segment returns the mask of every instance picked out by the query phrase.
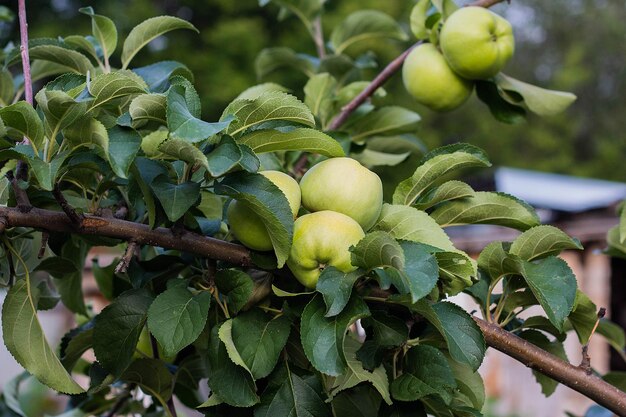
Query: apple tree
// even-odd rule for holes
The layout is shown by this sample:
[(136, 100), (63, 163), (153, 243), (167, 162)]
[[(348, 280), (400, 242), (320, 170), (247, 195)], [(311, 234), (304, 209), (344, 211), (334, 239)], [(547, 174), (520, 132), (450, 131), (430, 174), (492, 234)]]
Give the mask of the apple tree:
[[(456, 177), (465, 170), (491, 166), (486, 153), (471, 144), (459, 143), (426, 152), (417, 167), (400, 182), (371, 172), (377, 166), (394, 166), (423, 148), (414, 133), (421, 116), (390, 101), (382, 85), (401, 70), (409, 93), (436, 111), (451, 110), (475, 91), (493, 116), (505, 123), (531, 112), (544, 115), (562, 111), (576, 98), (569, 93), (540, 89), (500, 72), (515, 48), (509, 22), (485, 9), (498, 2), (482, 0), (460, 9), (452, 0), (418, 0), (410, 17), (410, 31), (381, 11), (357, 10), (323, 37), (324, 0), (262, 0), (260, 6), (277, 7), (280, 17), (299, 19), (312, 38), (319, 55), (311, 56), (278, 46), (262, 51), (255, 64), (261, 75), (282, 68), (306, 73), (308, 80), (300, 93), (268, 81), (245, 90), (226, 107), (218, 121), (203, 121), (193, 75), (183, 63), (167, 60), (136, 68), (132, 59), (152, 40), (173, 30), (196, 30), (188, 21), (161, 15), (140, 23), (122, 40), (113, 21), (89, 7), (80, 10), (92, 24), (92, 34), (27, 40), (25, 1), (20, 0), (21, 47), (9, 45), (1, 51), (4, 65), (0, 73), (0, 159), (4, 176), (0, 183), (0, 284), (8, 290), (1, 312), (4, 343), (25, 371), (3, 393), (2, 413), (24, 416), (18, 401), (20, 385), (28, 373), (57, 392), (70, 395), (70, 414), (176, 416), (175, 399), (210, 416), (480, 416), (486, 394), (478, 370), (488, 345), (530, 366), (547, 396), (562, 382), (620, 415), (626, 415), (625, 377), (621, 374), (595, 375), (589, 360), (578, 366), (565, 361), (562, 343), (567, 332), (575, 332), (584, 352), (595, 331), (611, 325), (578, 287), (573, 273), (558, 254), (565, 249), (582, 249), (580, 243), (553, 226), (541, 225), (533, 207), (507, 194), (478, 191)], [(476, 260), (454, 246), (444, 229), (465, 224), (494, 224), (522, 231), (513, 242), (491, 242)], [(109, 305), (95, 313), (86, 303), (81, 284), (90, 248), (124, 246), (124, 254), (111, 265), (92, 264), (97, 287)], [(48, 343), (37, 314), (60, 303), (76, 315), (78, 325), (67, 333), (57, 348)], [(370, 81), (363, 79), (363, 70), (379, 64), (362, 46), (370, 40), (414, 43)], [(480, 316), (471, 315), (446, 299), (463, 291), (475, 299)], [(620, 329), (598, 330), (619, 348)], [(532, 306), (540, 306), (546, 314), (523, 319), (519, 314)], [(40, 80), (46, 83), (33, 95), (32, 85)], [(139, 390), (151, 401), (137, 399)], [(206, 383), (210, 395), (200, 395)]]

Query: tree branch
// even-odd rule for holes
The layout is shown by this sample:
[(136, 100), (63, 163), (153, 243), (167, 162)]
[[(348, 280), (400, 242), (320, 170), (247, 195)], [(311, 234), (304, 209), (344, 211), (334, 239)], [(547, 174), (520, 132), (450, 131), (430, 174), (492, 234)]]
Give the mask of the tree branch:
[(77, 227), (68, 217), (66, 213), (35, 208), (26, 213), (21, 212), (18, 208), (10, 207), (0, 207), (0, 218), (5, 218), (7, 227), (30, 227), (51, 232), (57, 232), (104, 236), (129, 241), (133, 240), (141, 245), (148, 245), (184, 251), (198, 255), (243, 266), (252, 266), (251, 255), (248, 249), (240, 245), (186, 231), (175, 235), (170, 229), (161, 227), (152, 230), (148, 225), (112, 218), (104, 218), (85, 214), (81, 227)]
[(29, 104), (33, 105), (33, 101), (32, 80), (31, 76), (28, 43), (28, 26), (27, 22), (25, 0), (18, 0), (18, 14), (20, 30), (20, 49), (22, 61), (24, 81), (24, 87), (25, 99)]
[(626, 393), (621, 391), (614, 386), (594, 375), (590, 375), (582, 368), (573, 365), (543, 350), (529, 342), (495, 325), (478, 318), (473, 317), (483, 333), (488, 345), (515, 359), (527, 366), (565, 385), (595, 401), (620, 416), (626, 416)]

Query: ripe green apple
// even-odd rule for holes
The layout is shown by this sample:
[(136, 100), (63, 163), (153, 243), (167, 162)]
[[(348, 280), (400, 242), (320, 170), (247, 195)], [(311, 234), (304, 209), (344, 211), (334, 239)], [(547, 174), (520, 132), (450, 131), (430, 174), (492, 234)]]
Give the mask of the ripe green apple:
[(514, 39), (512, 27), (508, 21), (500, 16), (482, 7), (464, 7), (453, 13), (444, 23), (440, 36), (440, 45), (444, 55), (452, 69), (464, 78), (473, 79), (485, 79), (495, 76), (512, 56), (514, 52)]
[[(229, 206), (227, 212), (227, 216), (231, 231), (240, 242), (251, 249), (262, 251), (267, 251), (273, 248), (271, 240), (265, 225), (260, 216), (242, 202), (234, 201)], [(296, 216), (300, 207), (301, 199), (301, 192), (298, 184), (291, 176), (279, 171), (263, 171), (258, 173), (263, 175), (275, 184), (283, 193), (287, 199), (294, 217)]]
[(473, 88), (473, 83), (457, 75), (450, 67), (441, 53), (434, 45), (427, 43), (414, 48), (407, 57), (404, 63), (402, 72), (404, 85), (407, 90), (417, 101), (433, 110), (443, 112), (453, 110), (465, 102), (471, 95)]
[(300, 187), (302, 191), (302, 205), (312, 212), (329, 210), (345, 214), (358, 222), (363, 230), (368, 230), (377, 220), (382, 208), (383, 192), (382, 183), (378, 175), (364, 167), (356, 160), (345, 157), (326, 159), (315, 165), (305, 173), (300, 182)]
[(295, 220), (293, 242), (287, 264), (297, 279), (307, 288), (315, 288), (322, 270), (327, 266), (333, 266), (345, 273), (357, 269), (351, 263), (350, 247), (356, 244), (365, 236), (361, 226), (353, 219), (343, 214), (333, 211), (325, 210), (304, 215)]

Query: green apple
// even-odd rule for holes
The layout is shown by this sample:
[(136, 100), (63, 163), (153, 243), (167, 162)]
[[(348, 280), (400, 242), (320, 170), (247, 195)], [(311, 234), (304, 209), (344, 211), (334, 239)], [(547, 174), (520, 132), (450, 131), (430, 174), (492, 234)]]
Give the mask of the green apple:
[(325, 210), (304, 215), (295, 220), (293, 242), (287, 264), (297, 279), (307, 288), (315, 288), (322, 270), (327, 266), (333, 266), (343, 272), (349, 272), (357, 269), (351, 263), (350, 247), (357, 244), (364, 236), (361, 226), (353, 219), (343, 214), (333, 211)]
[(402, 72), (404, 85), (407, 90), (417, 101), (433, 110), (442, 112), (453, 110), (465, 102), (471, 95), (473, 88), (473, 83), (457, 75), (450, 67), (441, 53), (434, 45), (427, 43), (416, 47), (409, 54), (404, 62)]
[(485, 79), (495, 76), (504, 66), (514, 53), (514, 39), (512, 27), (507, 20), (492, 12), (482, 7), (465, 7), (457, 10), (446, 20), (440, 34), (440, 45), (444, 55), (452, 69), (461, 76), (470, 79)]
[[(238, 201), (233, 201), (229, 206), (227, 212), (227, 216), (231, 231), (240, 242), (251, 249), (262, 251), (270, 251), (273, 247), (270, 237), (262, 218), (251, 209), (243, 203)], [(301, 199), (301, 192), (298, 183), (291, 176), (279, 171), (263, 171), (258, 173), (263, 175), (275, 184), (283, 193), (287, 199), (294, 217), (296, 216), (300, 207)]]
[(382, 208), (383, 196), (382, 182), (376, 174), (364, 167), (356, 160), (345, 157), (326, 159), (315, 165), (305, 173), (300, 182), (300, 187), (302, 191), (302, 205), (312, 212), (330, 210), (345, 214), (358, 222), (364, 231), (370, 229), (378, 218)]

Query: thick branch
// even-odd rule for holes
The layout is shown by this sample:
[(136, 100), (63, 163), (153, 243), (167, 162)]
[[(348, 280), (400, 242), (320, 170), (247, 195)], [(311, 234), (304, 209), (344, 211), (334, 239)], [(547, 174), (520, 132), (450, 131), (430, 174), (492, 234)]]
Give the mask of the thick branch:
[(533, 369), (579, 392), (620, 416), (626, 416), (626, 394), (595, 375), (588, 375), (585, 369), (572, 365), (505, 330), (496, 325), (477, 318), (473, 318), (481, 329), (488, 345), (500, 351)]
[(175, 234), (168, 228), (161, 228), (152, 229), (147, 225), (111, 218), (105, 218), (88, 215), (84, 216), (81, 226), (77, 227), (68, 217), (66, 213), (35, 208), (25, 213), (16, 208), (0, 207), (0, 218), (5, 218), (7, 227), (27, 227), (54, 232), (60, 232), (102, 236), (121, 239), (127, 241), (133, 241), (141, 245), (148, 245), (179, 250), (210, 258), (244, 266), (252, 266), (250, 251), (242, 246), (190, 232)]

